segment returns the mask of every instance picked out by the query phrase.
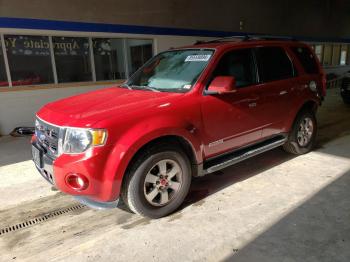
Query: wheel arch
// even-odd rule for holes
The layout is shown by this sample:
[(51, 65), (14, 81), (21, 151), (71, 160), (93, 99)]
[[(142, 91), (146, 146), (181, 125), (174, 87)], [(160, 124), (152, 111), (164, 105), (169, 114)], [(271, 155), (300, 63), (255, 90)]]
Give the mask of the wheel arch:
[(305, 102), (300, 108), (296, 115), (296, 116), (301, 112), (305, 110), (309, 110), (313, 112), (314, 113), (316, 113), (318, 108), (319, 103), (313, 100), (309, 100)]
[(169, 144), (179, 146), (181, 149), (186, 155), (191, 163), (192, 169), (193, 174), (196, 174), (198, 171), (198, 162), (196, 156), (195, 150), (189, 141), (185, 138), (181, 136), (177, 135), (163, 135), (165, 136), (158, 137), (149, 141), (140, 147), (135, 153), (129, 162), (127, 166), (126, 171), (128, 171), (129, 170), (131, 166), (142, 153), (153, 147), (158, 144)]
[(297, 108), (296, 106), (297, 110), (291, 112), (288, 118), (287, 132), (289, 132), (293, 126), (294, 123), (300, 113), (306, 110), (309, 110), (316, 114), (319, 104), (319, 102), (315, 100), (310, 99), (306, 101), (305, 101), (300, 105)]

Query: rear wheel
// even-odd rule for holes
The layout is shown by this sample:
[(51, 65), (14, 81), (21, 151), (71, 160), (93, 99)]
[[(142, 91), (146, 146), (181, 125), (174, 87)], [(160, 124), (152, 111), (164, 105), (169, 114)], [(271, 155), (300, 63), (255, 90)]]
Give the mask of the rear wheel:
[(290, 153), (294, 154), (299, 155), (307, 153), (311, 151), (315, 141), (317, 130), (317, 123), (315, 115), (312, 111), (306, 110), (299, 113), (293, 125), (293, 127), (288, 137), (288, 141), (283, 146), (284, 150)]
[(159, 218), (167, 215), (174, 211), (181, 205), (189, 190), (191, 179), (191, 165), (185, 153), (180, 149), (175, 146), (163, 145), (153, 147), (149, 150), (145, 151), (139, 155), (127, 173), (123, 184), (122, 193), (122, 200), (127, 204), (131, 211), (146, 217), (155, 218)]

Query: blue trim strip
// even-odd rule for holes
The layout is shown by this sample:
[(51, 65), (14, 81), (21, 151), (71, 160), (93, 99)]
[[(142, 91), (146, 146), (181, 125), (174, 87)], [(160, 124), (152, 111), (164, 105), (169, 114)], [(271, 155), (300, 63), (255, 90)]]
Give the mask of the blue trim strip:
[[(0, 17), (0, 28), (32, 29), (43, 30), (71, 31), (88, 32), (122, 33), (135, 34), (169, 35), (186, 36), (211, 37), (241, 36), (247, 34), (255, 35), (253, 33), (231, 32), (227, 31), (203, 30), (178, 28), (156, 27), (150, 26), (124, 25), (116, 24), (92, 23), (51, 20), (24, 18), (18, 18)], [(317, 42), (337, 42), (350, 43), (350, 38), (338, 38), (332, 37), (328, 38), (318, 37), (292, 36), (296, 39), (304, 41)]]
[(74, 22), (51, 20), (20, 18), (14, 18), (0, 17), (0, 28), (16, 28), (27, 29), (50, 30), (69, 31), (92, 32), (120, 33), (141, 34), (166, 35), (196, 36), (218, 37), (231, 36), (232, 32), (201, 30), (192, 29), (172, 28), (144, 26), (130, 25), (108, 24), (97, 23), (79, 22)]

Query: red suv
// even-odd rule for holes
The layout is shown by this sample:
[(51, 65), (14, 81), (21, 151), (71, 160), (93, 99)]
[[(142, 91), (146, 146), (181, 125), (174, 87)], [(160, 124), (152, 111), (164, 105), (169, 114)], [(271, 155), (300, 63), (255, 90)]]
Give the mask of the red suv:
[(159, 218), (176, 210), (184, 200), (189, 190), (192, 177), (209, 174), (271, 149), (281, 146), (287, 151), (294, 154), (304, 154), (311, 150), (315, 140), (317, 126), (315, 114), (325, 94), (325, 77), (318, 61), (310, 47), (297, 41), (265, 38), (245, 37), (241, 39), (222, 39), (171, 50), (158, 54), (144, 65), (122, 85), (78, 95), (47, 104), (37, 113), (36, 130), (32, 140), (32, 151), (35, 164), (41, 174), (61, 191), (75, 196), (82, 202), (92, 207), (103, 208), (116, 207), (119, 198), (134, 212), (152, 218)]

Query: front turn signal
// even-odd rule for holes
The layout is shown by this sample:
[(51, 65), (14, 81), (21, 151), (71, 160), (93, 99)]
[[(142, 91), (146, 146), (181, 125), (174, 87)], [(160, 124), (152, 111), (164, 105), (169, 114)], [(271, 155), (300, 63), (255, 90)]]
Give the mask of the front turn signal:
[(92, 138), (92, 144), (93, 146), (97, 146), (104, 145), (106, 141), (107, 137), (107, 131), (103, 129), (94, 129), (96, 130), (91, 130)]

